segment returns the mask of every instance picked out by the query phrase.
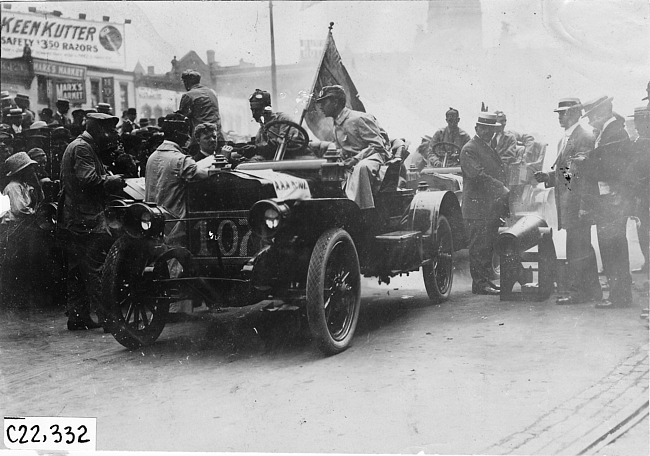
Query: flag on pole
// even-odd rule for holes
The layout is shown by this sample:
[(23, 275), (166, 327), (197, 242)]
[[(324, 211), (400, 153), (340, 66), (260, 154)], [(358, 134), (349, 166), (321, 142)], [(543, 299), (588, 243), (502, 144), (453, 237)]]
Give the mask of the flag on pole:
[(336, 47), (332, 34), (330, 26), (321, 61), (317, 71), (315, 80), (307, 106), (303, 112), (303, 116), (311, 132), (320, 140), (334, 141), (334, 135), (333, 120), (330, 118), (325, 118), (319, 110), (317, 110), (315, 101), (318, 97), (319, 92), (324, 86), (335, 85), (339, 85), (343, 87), (347, 95), (346, 106), (351, 109), (359, 111), (365, 112), (365, 108), (359, 98), (357, 90), (342, 62), (341, 57)]

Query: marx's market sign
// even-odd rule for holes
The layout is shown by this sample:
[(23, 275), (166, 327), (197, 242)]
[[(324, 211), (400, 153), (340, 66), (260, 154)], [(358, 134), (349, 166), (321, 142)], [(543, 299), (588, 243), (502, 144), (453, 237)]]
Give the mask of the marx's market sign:
[(26, 45), (30, 47), (32, 57), (87, 66), (96, 66), (124, 70), (126, 62), (125, 57), (124, 26), (120, 24), (71, 19), (36, 13), (27, 13), (11, 11), (3, 8), (1, 14), (0, 38), (2, 58), (22, 57)]

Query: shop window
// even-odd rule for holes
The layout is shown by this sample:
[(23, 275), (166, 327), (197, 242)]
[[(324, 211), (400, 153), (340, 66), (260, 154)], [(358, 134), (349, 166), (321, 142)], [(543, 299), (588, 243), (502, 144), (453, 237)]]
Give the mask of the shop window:
[(122, 111), (126, 111), (129, 107), (128, 92), (128, 84), (126, 83), (120, 83), (120, 101), (121, 109)]
[(100, 100), (101, 89), (100, 88), (100, 81), (97, 79), (91, 79), (90, 84), (91, 82), (91, 107), (95, 107), (99, 104)]
[(37, 98), (39, 104), (43, 104), (49, 106), (50, 104), (50, 96), (48, 84), (48, 80), (45, 76), (39, 75), (37, 77)]

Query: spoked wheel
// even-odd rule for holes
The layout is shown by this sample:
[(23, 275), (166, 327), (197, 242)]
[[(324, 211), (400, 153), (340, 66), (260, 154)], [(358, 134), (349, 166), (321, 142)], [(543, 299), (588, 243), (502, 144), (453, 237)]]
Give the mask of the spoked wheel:
[(312, 252), (307, 277), (307, 314), (310, 331), (320, 350), (327, 355), (340, 353), (349, 347), (357, 325), (360, 307), (360, 275), (357, 251), (350, 235), (344, 229), (329, 229), (321, 235)]
[[(293, 154), (302, 152), (307, 148), (309, 141), (309, 137), (305, 129), (295, 122), (282, 120), (276, 120), (265, 124), (263, 128), (269, 143), (278, 148), (284, 143), (284, 150)], [(276, 159), (281, 159), (284, 157), (276, 157)]]
[(435, 303), (440, 303), (447, 300), (451, 291), (453, 280), (453, 239), (451, 229), (446, 216), (440, 215), (437, 222), (437, 226), (433, 252), (432, 262), (422, 266), (422, 272), (427, 293), (431, 301)]
[(434, 153), (438, 157), (443, 154), (436, 152), (439, 148), (444, 153), (444, 157), (442, 167), (453, 166), (458, 166), (460, 159), (460, 154), (461, 148), (457, 145), (453, 143), (447, 142), (439, 142), (430, 146), (430, 153)]
[(156, 286), (155, 279), (163, 279), (183, 276), (184, 266), (180, 258), (175, 258), (172, 250), (164, 255), (151, 267), (148, 253), (138, 240), (124, 236), (115, 243), (109, 252), (103, 269), (102, 280), (103, 305), (107, 320), (107, 327), (118, 342), (127, 348), (132, 349), (152, 344), (160, 335), (167, 321), (170, 302), (176, 300), (174, 290), (164, 289)]

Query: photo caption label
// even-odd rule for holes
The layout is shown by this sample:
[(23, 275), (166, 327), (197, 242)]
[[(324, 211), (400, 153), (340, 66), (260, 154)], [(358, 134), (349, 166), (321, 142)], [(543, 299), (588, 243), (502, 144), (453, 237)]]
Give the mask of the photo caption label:
[(9, 449), (32, 450), (73, 450), (96, 451), (96, 418), (66, 417), (4, 417), (3, 433), (5, 446)]

